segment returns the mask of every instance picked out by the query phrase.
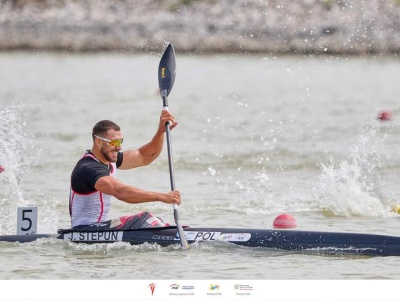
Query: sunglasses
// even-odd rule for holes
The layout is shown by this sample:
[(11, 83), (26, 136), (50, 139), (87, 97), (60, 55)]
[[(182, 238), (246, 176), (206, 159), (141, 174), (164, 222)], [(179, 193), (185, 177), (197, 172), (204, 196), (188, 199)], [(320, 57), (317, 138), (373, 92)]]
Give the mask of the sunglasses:
[(121, 146), (123, 142), (123, 138), (119, 139), (114, 139), (110, 140), (105, 138), (100, 137), (96, 135), (93, 135), (97, 138), (99, 138), (99, 139), (104, 141), (107, 142), (107, 145), (115, 147), (119, 147)]

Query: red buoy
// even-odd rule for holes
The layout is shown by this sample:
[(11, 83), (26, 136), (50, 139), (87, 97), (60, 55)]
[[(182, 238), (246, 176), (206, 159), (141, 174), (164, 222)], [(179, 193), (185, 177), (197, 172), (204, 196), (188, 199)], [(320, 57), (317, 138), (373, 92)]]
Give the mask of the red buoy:
[(279, 229), (286, 229), (295, 228), (297, 227), (297, 223), (294, 217), (289, 214), (280, 214), (275, 218), (273, 223), (273, 227)]
[(378, 114), (377, 119), (379, 121), (388, 121), (392, 120), (393, 115), (392, 114), (391, 112), (387, 111), (382, 111)]

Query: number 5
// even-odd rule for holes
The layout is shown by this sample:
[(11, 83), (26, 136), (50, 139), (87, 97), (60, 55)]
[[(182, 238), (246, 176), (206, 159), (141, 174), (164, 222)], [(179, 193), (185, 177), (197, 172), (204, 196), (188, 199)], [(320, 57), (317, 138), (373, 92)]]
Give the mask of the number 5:
[(37, 207), (20, 207), (18, 208), (17, 217), (17, 235), (21, 235), (36, 234), (37, 232)]

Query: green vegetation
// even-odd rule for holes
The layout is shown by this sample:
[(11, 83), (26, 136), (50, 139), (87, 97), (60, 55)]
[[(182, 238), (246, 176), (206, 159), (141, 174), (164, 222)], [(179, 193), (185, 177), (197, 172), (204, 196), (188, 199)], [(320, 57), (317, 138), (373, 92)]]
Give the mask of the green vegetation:
[(323, 3), (327, 9), (331, 9), (335, 2), (335, 0), (322, 0), (323, 2)]

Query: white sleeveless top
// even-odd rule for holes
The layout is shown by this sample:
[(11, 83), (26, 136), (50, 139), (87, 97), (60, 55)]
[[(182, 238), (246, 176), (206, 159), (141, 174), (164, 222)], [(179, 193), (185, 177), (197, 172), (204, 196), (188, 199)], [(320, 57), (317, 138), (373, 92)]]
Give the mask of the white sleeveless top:
[[(86, 225), (97, 224), (102, 222), (107, 221), (108, 215), (110, 209), (111, 201), (111, 195), (105, 194), (101, 192), (97, 191), (87, 194), (81, 194), (74, 191), (71, 186), (70, 191), (70, 199), (71, 223), (71, 228), (81, 225)], [(110, 176), (116, 177), (116, 163), (110, 163)], [(95, 156), (87, 152), (81, 159), (88, 156), (97, 161), (101, 163)]]

